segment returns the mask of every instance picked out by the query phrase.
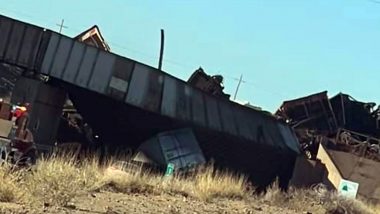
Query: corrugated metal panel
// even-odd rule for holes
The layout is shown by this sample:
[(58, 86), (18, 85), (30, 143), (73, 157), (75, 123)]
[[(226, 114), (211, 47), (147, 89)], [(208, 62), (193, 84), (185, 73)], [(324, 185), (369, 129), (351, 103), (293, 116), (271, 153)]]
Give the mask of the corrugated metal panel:
[(176, 105), (177, 93), (176, 80), (173, 78), (169, 76), (165, 76), (164, 79), (164, 85), (162, 101), (161, 108), (161, 112), (162, 114), (167, 116), (174, 117), (176, 116)]
[(174, 78), (167, 75), (164, 81), (164, 88), (162, 100), (161, 113), (165, 115), (169, 116), (183, 120), (192, 120), (192, 115), (191, 90), (189, 86), (182, 82), (181, 82)]
[(264, 138), (264, 142), (262, 143), (272, 146), (277, 146), (277, 142), (274, 139), (272, 135), (273, 130), (272, 130), (270, 125), (268, 124), (269, 122), (269, 120), (267, 120), (264, 118), (262, 119), (265, 119), (260, 121), (262, 121), (261, 126), (263, 129), (263, 133), (262, 133)]
[(268, 120), (268, 118), (265, 122), (265, 127), (267, 136), (266, 137), (271, 139), (271, 144), (275, 146), (280, 148), (284, 148), (286, 147), (284, 144), (284, 138), (283, 140), (281, 133), (279, 132), (278, 125), (277, 127), (278, 122), (273, 120)]
[(126, 102), (132, 104), (136, 106), (141, 106), (145, 98), (147, 88), (149, 87), (149, 82), (148, 78), (150, 70), (150, 68), (146, 66), (142, 66), (141, 64), (136, 64), (132, 76), (130, 84), (130, 89), (127, 96)]
[(82, 87), (87, 88), (89, 80), (90, 80), (97, 58), (99, 51), (97, 48), (90, 46), (86, 46), (85, 54), (83, 55), (83, 59), (80, 67), (79, 72), (75, 81), (76, 84)]
[(247, 119), (247, 125), (252, 136), (254, 141), (258, 143), (258, 133), (259, 121), (257, 119), (256, 112), (253, 112), (253, 114), (250, 112), (251, 113), (246, 115)]
[(257, 143), (266, 144), (271, 142), (269, 141), (268, 143), (267, 137), (268, 139), (267, 134), (265, 134), (266, 131), (264, 126), (265, 122), (265, 118), (260, 114), (263, 114), (253, 110), (250, 112), (251, 113), (246, 115), (247, 117), (248, 126), (249, 126), (252, 136), (253, 134), (254, 140)]
[(105, 52), (99, 52), (98, 59), (96, 62), (95, 67), (93, 71), (91, 79), (88, 87), (93, 90), (100, 93), (105, 93), (112, 74), (112, 70), (115, 60), (115, 55)]
[(138, 147), (137, 152), (132, 159), (134, 161), (139, 161), (145, 163), (149, 163), (163, 166), (162, 165), (166, 166), (167, 164), (163, 154), (162, 151), (159, 140), (157, 136), (156, 136), (149, 139), (144, 142)]
[(279, 123), (278, 122), (279, 131), (281, 134), (284, 140), (284, 144), (289, 148), (297, 153), (300, 153), (299, 142), (298, 144), (297, 138), (296, 138), (294, 133), (289, 126)]
[(112, 75), (111, 79), (109, 83), (108, 94), (112, 97), (119, 100), (124, 100), (130, 81), (135, 64), (135, 62), (121, 57), (116, 57), (116, 59), (113, 68)]
[(54, 33), (52, 33), (50, 37), (49, 43), (43, 59), (41, 68), (40, 72), (47, 75), (50, 73), (50, 69), (52, 65), (55, 55), (56, 50), (58, 46), (59, 38), (60, 37), (58, 34)]
[(17, 61), (19, 52), (21, 48), (22, 42), (26, 28), (26, 25), (23, 24), (18, 22), (14, 22), (12, 26), (12, 31), (8, 41), (7, 47), (4, 58), (7, 62), (12, 63), (16, 63)]
[(184, 168), (193, 166), (199, 164), (205, 163), (205, 159), (194, 135), (190, 129), (184, 129), (163, 133), (158, 135), (159, 142), (165, 159), (167, 163), (173, 163), (176, 168)]
[(191, 90), (189, 86), (179, 81), (176, 81), (177, 85), (177, 90), (176, 109), (176, 117), (183, 120), (188, 120), (189, 122), (192, 118), (192, 112), (191, 107), (192, 109), (191, 102)]
[(192, 113), (193, 121), (197, 124), (201, 125), (202, 126), (206, 126), (206, 119), (205, 110), (206, 110), (203, 98), (203, 94), (199, 91), (191, 88), (192, 102)]
[(69, 54), (70, 55), (71, 54), (71, 50), (73, 45), (73, 40), (66, 37), (59, 37), (59, 41), (58, 46), (55, 52), (55, 54), (50, 71), (50, 75), (54, 77), (59, 78), (63, 77), (63, 73), (65, 70), (66, 65), (68, 65)]
[(222, 121), (223, 129), (225, 131), (231, 134), (236, 135), (238, 134), (237, 128), (235, 123), (234, 114), (231, 107), (232, 107), (230, 103), (227, 103), (222, 101), (218, 103), (219, 108)]
[(72, 83), (76, 82), (75, 81), (76, 76), (79, 71), (80, 66), (81, 64), (82, 58), (84, 54), (85, 50), (85, 44), (78, 42), (74, 42), (74, 44), (72, 47), (71, 53), (68, 59), (66, 67), (64, 71), (62, 79), (65, 81)]
[(26, 25), (23, 23), (12, 20), (2, 16), (0, 16), (0, 59), (4, 59), (8, 63), (13, 63), (19, 66), (27, 67), (30, 69), (34, 69), (34, 65), (38, 52), (39, 47), (44, 31), (40, 28), (30, 25)]
[(156, 112), (159, 112), (159, 110), (161, 99), (161, 94), (163, 86), (163, 74), (156, 71), (152, 68), (148, 66), (142, 64), (136, 63), (132, 76), (126, 102), (133, 105), (144, 108), (144, 109)]
[(7, 19), (0, 16), (0, 58), (1, 60), (4, 56), (5, 55), (8, 44), (8, 38), (9, 40), (11, 30), (12, 22), (10, 19)]
[(236, 120), (238, 128), (240, 135), (244, 136), (246, 139), (253, 140), (255, 139), (253, 132), (251, 132), (248, 114), (249, 114), (248, 110), (240, 108), (236, 106), (234, 106), (234, 113)]
[(24, 38), (22, 46), (22, 48), (19, 53), (18, 62), (19, 63), (29, 68), (33, 66), (37, 56), (37, 52), (39, 47), (43, 32), (41, 29), (32, 26), (28, 26), (26, 29)]
[(218, 105), (216, 98), (206, 95), (205, 96), (206, 110), (206, 114), (208, 123), (208, 127), (220, 131), (222, 130), (221, 121), (219, 114)]

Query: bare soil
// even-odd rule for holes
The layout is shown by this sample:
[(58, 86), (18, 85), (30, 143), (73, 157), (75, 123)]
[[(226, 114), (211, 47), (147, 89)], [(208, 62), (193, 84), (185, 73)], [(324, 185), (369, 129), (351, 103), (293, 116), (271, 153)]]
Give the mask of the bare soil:
[(71, 203), (66, 207), (50, 206), (46, 203), (44, 206), (31, 208), (25, 205), (21, 205), (9, 203), (0, 203), (0, 213), (58, 213), (72, 213), (76, 214), (93, 213), (112, 214), (135, 213), (182, 213), (187, 214), (216, 213), (225, 214), (230, 213), (235, 214), (252, 214), (257, 213), (264, 214), (279, 213), (283, 214), (304, 213), (326, 213), (319, 207), (313, 207), (309, 205), (305, 205), (305, 211), (298, 211), (292, 210), (282, 207), (271, 206), (262, 201), (257, 201), (253, 199), (242, 200), (216, 199), (210, 202), (206, 202), (182, 196), (165, 194), (161, 195), (143, 194), (129, 194), (117, 193), (105, 191), (95, 193), (87, 194), (73, 199)]

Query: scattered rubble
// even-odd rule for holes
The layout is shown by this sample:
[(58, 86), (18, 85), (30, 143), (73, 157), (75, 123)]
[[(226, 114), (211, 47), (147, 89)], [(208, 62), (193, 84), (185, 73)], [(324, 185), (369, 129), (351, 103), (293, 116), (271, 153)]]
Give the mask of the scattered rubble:
[[(380, 201), (380, 178), (376, 175), (377, 171), (380, 167), (380, 125), (379, 109), (374, 102), (369, 103), (358, 101), (346, 94), (341, 93), (331, 98), (327, 98), (327, 91), (294, 100), (285, 101), (275, 114), (281, 120), (285, 121), (293, 127), (299, 140), (304, 156), (310, 160), (308, 163), (301, 159), (297, 161), (293, 183), (299, 185), (310, 185), (311, 183), (320, 182), (327, 184), (331, 188), (337, 189), (341, 179), (348, 179), (359, 183), (359, 195), (375, 201)], [(308, 176), (299, 177), (303, 173), (308, 173)]]
[(211, 76), (205, 73), (203, 69), (201, 67), (195, 71), (188, 80), (189, 85), (193, 86), (209, 94), (226, 99), (230, 99), (230, 95), (223, 92), (224, 88), (223, 83), (223, 76), (221, 75), (215, 75)]
[(379, 118), (380, 108), (375, 109), (376, 104), (357, 101), (350, 96), (341, 93), (329, 99), (326, 91), (290, 101), (285, 101), (275, 114), (280, 119), (285, 121), (294, 128), (301, 145), (301, 147), (308, 158), (315, 159), (317, 152), (318, 145), (323, 140), (320, 138), (328, 138), (328, 141), (336, 146), (350, 151), (360, 156), (380, 161), (380, 150), (378, 149), (380, 144), (380, 116)]

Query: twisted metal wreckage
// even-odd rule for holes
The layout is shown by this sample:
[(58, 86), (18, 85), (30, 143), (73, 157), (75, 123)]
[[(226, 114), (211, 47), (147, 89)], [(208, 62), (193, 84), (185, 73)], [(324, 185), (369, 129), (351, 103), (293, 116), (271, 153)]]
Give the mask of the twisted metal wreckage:
[(320, 182), (337, 189), (342, 179), (354, 181), (359, 184), (358, 194), (377, 203), (380, 201), (380, 106), (376, 108), (376, 104), (371, 102), (369, 103), (358, 101), (346, 94), (340, 93), (329, 99), (326, 91), (290, 101), (285, 101), (275, 114), (280, 119), (285, 121), (293, 127), (299, 140), (302, 153), (310, 160), (299, 159), (296, 164), (296, 168), (292, 180), (293, 184), (302, 186), (309, 185)]
[[(292, 175), (295, 160), (299, 153), (299, 145), (293, 131), (286, 123), (279, 121), (271, 114), (230, 101), (223, 91), (221, 76), (209, 76), (200, 69), (186, 82), (157, 69), (127, 58), (111, 53), (96, 26), (75, 38), (71, 38), (52, 31), (0, 15), (0, 62), (4, 64), (2, 73), (8, 73), (16, 69), (21, 74), (15, 83), (11, 97), (11, 103), (30, 103), (29, 109), (30, 119), (28, 127), (33, 134), (35, 142), (39, 151), (49, 151), (57, 141), (59, 146), (78, 140), (83, 143), (83, 147), (101, 147), (104, 154), (127, 153), (132, 151), (133, 159), (152, 163), (164, 169), (168, 163), (173, 163), (178, 170), (211, 161), (218, 167), (227, 168), (247, 174), (252, 182), (261, 188), (265, 188), (278, 176), (281, 188), (286, 188)], [(63, 105), (71, 102), (75, 108), (63, 110)], [(71, 134), (73, 129), (83, 131), (85, 135)], [(65, 116), (66, 123), (61, 122), (62, 111)]]
[(380, 107), (376, 108), (376, 103), (367, 103), (358, 101), (346, 94), (341, 93), (329, 99), (326, 91), (302, 98), (289, 101), (285, 101), (275, 114), (281, 119), (285, 121), (293, 127), (301, 145), (301, 148), (309, 159), (316, 159), (318, 149), (320, 143), (328, 144), (342, 150), (348, 151), (360, 156), (375, 160), (380, 161)]

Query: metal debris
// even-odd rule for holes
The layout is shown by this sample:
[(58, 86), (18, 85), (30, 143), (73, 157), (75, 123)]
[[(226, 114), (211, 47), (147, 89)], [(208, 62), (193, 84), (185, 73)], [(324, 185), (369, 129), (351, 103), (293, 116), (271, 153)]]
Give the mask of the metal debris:
[(327, 185), (329, 188), (338, 189), (340, 181), (343, 179), (353, 181), (360, 184), (358, 194), (374, 202), (380, 202), (380, 179), (378, 175), (380, 172), (380, 140), (379, 117), (379, 108), (376, 108), (376, 104), (357, 101), (349, 95), (340, 93), (329, 99), (326, 92), (322, 92), (294, 100), (284, 102), (276, 114), (279, 119), (285, 121), (293, 127), (299, 140), (305, 158), (298, 158), (294, 172), (292, 183), (298, 186), (309, 186), (313, 182), (321, 182)]
[(358, 101), (346, 94), (341, 93), (329, 99), (326, 91), (294, 100), (285, 101), (275, 114), (281, 120), (285, 121), (294, 128), (304, 153), (309, 159), (315, 159), (318, 149), (319, 143), (326, 141), (342, 149), (345, 147), (350, 147), (351, 152), (361, 156), (373, 159), (380, 160), (379, 147), (380, 145), (379, 108), (375, 109), (376, 103), (367, 103)]
[(215, 75), (211, 76), (206, 74), (202, 68), (201, 67), (195, 71), (188, 80), (189, 85), (191, 85), (209, 94), (211, 94), (215, 96), (227, 99), (231, 98), (230, 97), (230, 95), (223, 92), (224, 88), (223, 83), (223, 76), (219, 75)]

